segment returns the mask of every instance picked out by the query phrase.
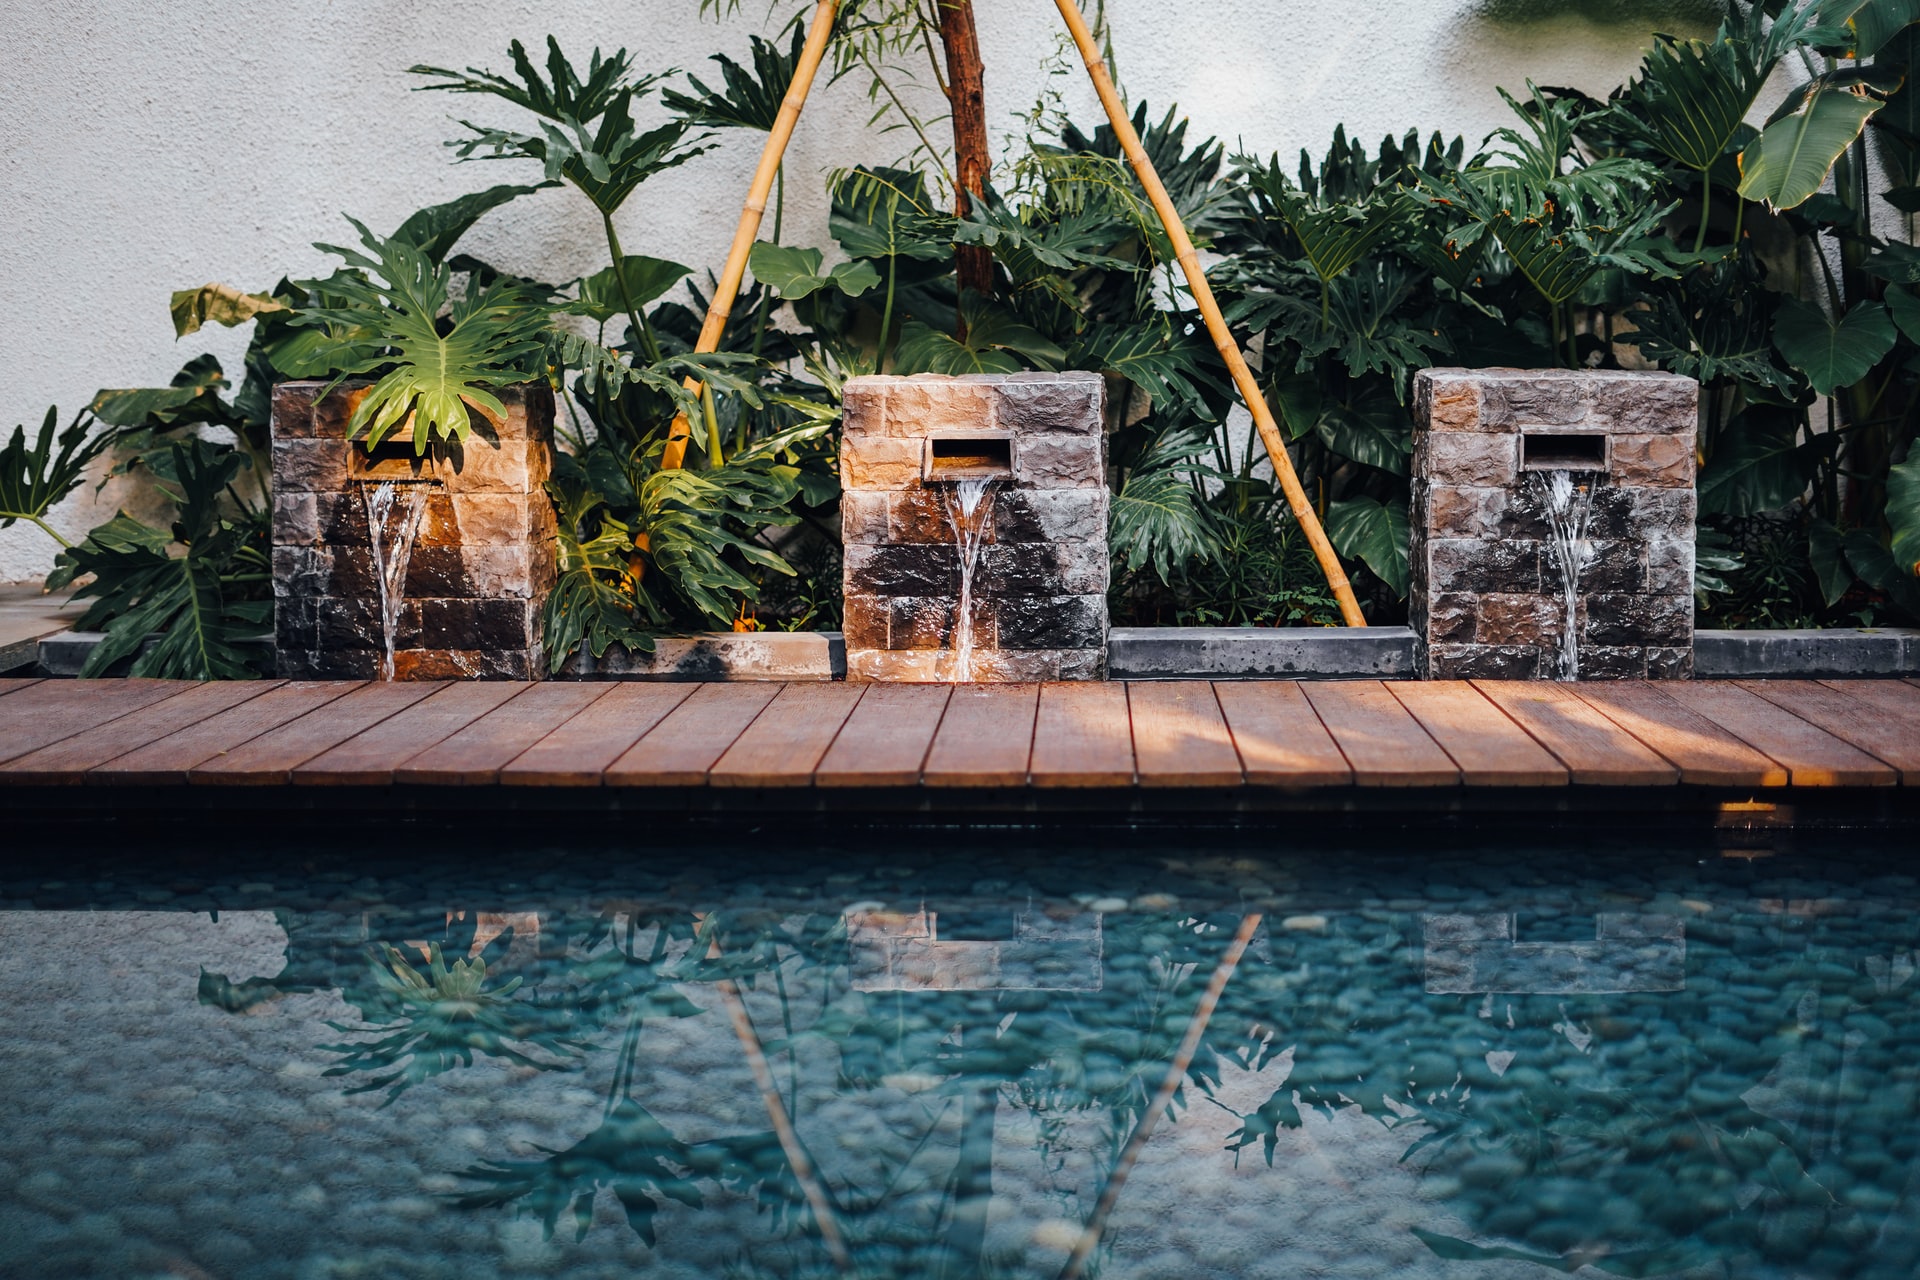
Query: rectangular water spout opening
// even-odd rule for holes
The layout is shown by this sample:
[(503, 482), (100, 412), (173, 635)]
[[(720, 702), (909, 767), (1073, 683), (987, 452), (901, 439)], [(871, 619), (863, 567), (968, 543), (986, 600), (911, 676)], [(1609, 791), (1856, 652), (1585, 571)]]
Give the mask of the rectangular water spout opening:
[(949, 480), (1011, 476), (1013, 467), (1013, 441), (1008, 435), (957, 434), (949, 436), (932, 436), (928, 438), (922, 477), (928, 480)]
[(1607, 468), (1607, 435), (1602, 432), (1522, 431), (1522, 470), (1605, 472)]

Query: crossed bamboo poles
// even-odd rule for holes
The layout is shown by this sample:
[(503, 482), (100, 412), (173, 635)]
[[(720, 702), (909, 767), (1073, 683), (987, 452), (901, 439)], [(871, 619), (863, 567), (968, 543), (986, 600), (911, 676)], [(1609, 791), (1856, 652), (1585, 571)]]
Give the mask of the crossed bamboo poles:
[[(1117, 138), (1165, 229), (1209, 335), (1250, 412), (1291, 511), (1306, 536), (1348, 627), (1367, 625), (1347, 577), (1298, 478), (1273, 415), (1229, 329), (1178, 212), (1140, 142), (1092, 34), (1074, 0), (1054, 0), (1080, 54)], [(767, 138), (720, 277), (694, 350), (698, 355), (716, 351), (730, 315), (784, 153), (826, 51), (838, 9), (838, 0), (818, 0), (795, 72)], [(672, 421), (661, 465), (669, 470), (683, 465), (691, 427), (684, 408)], [(696, 377), (684, 382), (686, 391), (704, 398), (711, 414), (711, 394)]]

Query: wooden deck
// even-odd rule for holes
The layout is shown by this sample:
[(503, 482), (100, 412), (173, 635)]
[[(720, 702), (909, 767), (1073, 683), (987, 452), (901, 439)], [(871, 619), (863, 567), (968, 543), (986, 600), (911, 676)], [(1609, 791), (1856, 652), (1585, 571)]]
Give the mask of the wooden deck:
[(884, 795), (895, 808), (962, 815), (994, 794), (993, 807), (1038, 807), (1077, 795), (1084, 806), (1261, 804), (1366, 810), (1381, 803), (1460, 809), (1527, 803), (1593, 812), (1665, 793), (1668, 804), (1780, 799), (1836, 788), (1879, 788), (1904, 810), (1920, 784), (1920, 682), (1892, 680), (1553, 684), (1481, 682), (1158, 682), (980, 686), (806, 683), (379, 683), (0, 680), (0, 810), (192, 795), (204, 806), (240, 787), (266, 801), (318, 808), (330, 789), (417, 799), (433, 794), (484, 810), (546, 794), (545, 806), (637, 801), (706, 810), (813, 807)]

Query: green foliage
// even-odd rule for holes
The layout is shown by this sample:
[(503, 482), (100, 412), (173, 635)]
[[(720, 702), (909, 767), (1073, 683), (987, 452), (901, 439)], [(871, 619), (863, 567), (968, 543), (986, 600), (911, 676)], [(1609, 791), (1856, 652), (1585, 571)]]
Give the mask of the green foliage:
[(246, 511), (235, 519), (222, 510), (234, 478), (246, 461), (241, 454), (196, 440), (171, 446), (170, 487), (162, 489), (176, 502), (177, 514), (170, 530), (155, 529), (123, 513), (92, 531), (82, 543), (60, 553), (47, 587), (57, 591), (91, 575), (74, 594), (95, 601), (74, 625), (80, 630), (104, 630), (107, 637), (92, 650), (80, 675), (101, 676), (131, 655), (131, 675), (175, 679), (235, 679), (256, 675), (265, 657), (262, 636), (272, 625), (267, 518), (265, 511)]
[(822, 273), (823, 256), (820, 250), (808, 248), (791, 248), (761, 241), (755, 243), (750, 251), (749, 264), (755, 278), (769, 287), (782, 299), (795, 302), (822, 288), (836, 288), (849, 298), (856, 298), (880, 284), (881, 276), (869, 260), (861, 259), (838, 264)]
[(24, 426), (17, 424), (7, 446), (0, 450), (0, 528), (9, 527), (19, 520), (28, 520), (65, 546), (69, 544), (44, 521), (48, 511), (81, 485), (90, 466), (113, 440), (110, 434), (93, 432), (91, 415), (83, 412), (56, 436), (58, 407), (49, 407), (31, 449), (27, 442)]
[(714, 128), (740, 128), (769, 133), (776, 123), (781, 103), (791, 84), (805, 40), (805, 31), (796, 23), (789, 48), (783, 51), (776, 44), (751, 35), (752, 71), (722, 53), (708, 59), (720, 65), (724, 90), (713, 90), (695, 76), (688, 76), (693, 95), (669, 88), (662, 91), (662, 102), (668, 109), (695, 126)]
[(325, 362), (338, 376), (387, 370), (359, 402), (348, 424), (349, 439), (365, 436), (370, 448), (398, 430), (410, 435), (416, 453), (424, 453), (432, 439), (463, 441), (471, 431), (474, 412), (499, 423), (507, 411), (492, 389), (526, 380), (541, 370), (549, 325), (548, 309), (539, 290), (504, 276), (455, 298), (451, 291), (452, 271), (406, 238), (381, 238), (350, 217), (367, 252), (330, 245), (318, 245), (348, 265), (325, 280), (301, 282), (304, 287), (336, 301), (301, 309), (292, 319), (296, 326), (350, 333), (327, 352)]
[(1910, 575), (1920, 575), (1920, 450), (1915, 450), (1902, 464), (1889, 468), (1887, 487), (1887, 518), (1892, 530), (1890, 549), (1893, 560)]
[(1162, 584), (1171, 585), (1186, 568), (1211, 562), (1220, 551), (1219, 519), (1207, 503), (1203, 482), (1218, 474), (1199, 459), (1211, 449), (1210, 440), (1196, 431), (1170, 431), (1159, 438), (1129, 471), (1110, 503), (1109, 542), (1114, 559), (1132, 573), (1149, 567)]
[(1867, 121), (1883, 104), (1886, 96), (1898, 83), (1878, 84), (1855, 73), (1837, 73), (1811, 81), (1776, 111), (1758, 138), (1741, 153), (1739, 193), (1744, 198), (1764, 201), (1774, 209), (1792, 209), (1804, 203), (1822, 187), (1835, 163), (1860, 136)]
[(1774, 323), (1774, 344), (1792, 365), (1804, 372), (1816, 394), (1831, 395), (1837, 387), (1855, 384), (1877, 365), (1894, 345), (1896, 332), (1885, 307), (1868, 301), (1857, 304), (1843, 316), (1829, 317), (1816, 306), (1791, 298), (1781, 304)]
[(1407, 591), (1409, 577), (1407, 512), (1405, 506), (1384, 503), (1363, 494), (1328, 506), (1325, 524), (1328, 537), (1342, 554), (1362, 561), (1398, 596)]

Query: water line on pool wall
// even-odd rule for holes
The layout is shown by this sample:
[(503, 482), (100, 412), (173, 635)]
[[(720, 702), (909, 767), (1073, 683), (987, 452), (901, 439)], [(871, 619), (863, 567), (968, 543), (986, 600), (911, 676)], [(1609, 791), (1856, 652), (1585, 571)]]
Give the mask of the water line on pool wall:
[(972, 663), (974, 644), (972, 609), (973, 605), (973, 586), (980, 554), (991, 519), (994, 491), (998, 476), (968, 476), (949, 482), (943, 504), (954, 536), (959, 562), (959, 582), (952, 634), (951, 648), (954, 656), (949, 678), (954, 684), (973, 680)]

